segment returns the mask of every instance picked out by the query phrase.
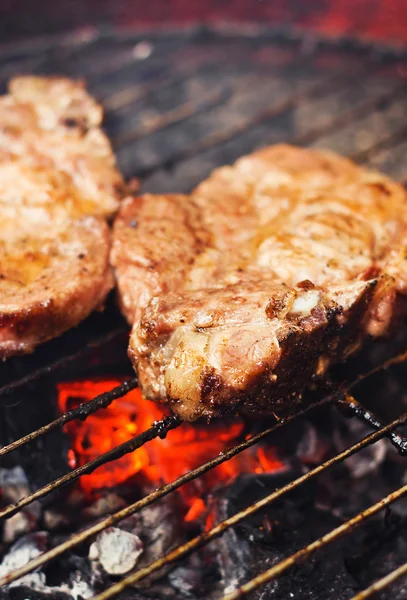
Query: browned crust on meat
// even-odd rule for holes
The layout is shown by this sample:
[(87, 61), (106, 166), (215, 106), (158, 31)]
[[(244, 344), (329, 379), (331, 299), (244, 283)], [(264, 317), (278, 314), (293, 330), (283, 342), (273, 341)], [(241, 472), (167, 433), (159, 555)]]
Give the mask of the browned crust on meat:
[(203, 236), (206, 232), (199, 232), (199, 212), (186, 195), (171, 195), (155, 196), (147, 194), (140, 197), (128, 197), (123, 202), (114, 223), (113, 234), (114, 241), (111, 254), (111, 262), (116, 271), (120, 305), (124, 314), (131, 324), (140, 319), (142, 309), (153, 297), (167, 294), (183, 284), (187, 273), (197, 256), (204, 246)]
[(105, 219), (111, 217), (117, 209), (125, 188), (108, 141), (100, 128), (102, 109), (86, 92), (83, 83), (61, 78), (18, 77), (9, 83), (10, 94), (0, 98), (0, 218), (2, 225), (0, 232), (0, 358), (30, 352), (38, 345), (75, 326), (95, 309), (102, 307), (106, 295), (113, 286), (113, 276), (109, 265), (110, 233)]
[[(358, 167), (349, 160), (328, 151), (307, 150), (279, 144), (240, 159), (235, 165), (218, 169), (187, 198), (183, 197), (173, 212), (164, 209), (171, 196), (145, 197), (130, 203), (115, 230), (114, 261), (123, 303), (124, 294), (128, 318), (134, 325), (128, 350), (146, 397), (169, 403), (176, 414), (187, 420), (236, 413), (266, 413), (282, 411), (299, 401), (305, 384), (324, 375), (330, 366), (358, 351), (368, 338), (386, 335), (407, 305), (403, 299), (407, 291), (407, 207), (405, 189), (382, 174)], [(193, 215), (187, 236), (178, 236), (176, 224), (185, 222), (187, 212)], [(149, 218), (140, 207), (147, 202), (155, 222), (146, 228)], [(155, 243), (154, 226), (162, 229), (164, 242)], [(125, 232), (133, 218), (138, 223), (130, 239)], [(146, 259), (151, 251), (156, 255), (152, 268)], [(127, 277), (132, 268), (134, 277)]]

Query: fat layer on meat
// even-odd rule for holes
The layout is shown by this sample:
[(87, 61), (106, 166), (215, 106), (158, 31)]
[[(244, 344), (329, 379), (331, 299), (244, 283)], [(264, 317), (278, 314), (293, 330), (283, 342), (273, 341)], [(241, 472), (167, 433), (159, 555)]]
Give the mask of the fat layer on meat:
[(124, 187), (109, 142), (101, 130), (102, 108), (87, 93), (82, 83), (62, 78), (48, 78), (23, 76), (10, 81), (9, 93), (0, 99), (0, 358), (30, 352), (39, 344), (76, 325), (94, 309), (101, 306), (106, 295), (113, 285), (113, 278), (109, 265), (110, 233), (106, 220), (116, 212)]
[(383, 175), (363, 168), (331, 152), (277, 145), (257, 151), (229, 166), (218, 169), (189, 196), (144, 196), (124, 202), (115, 224), (112, 258), (117, 274), (121, 302), (127, 318), (133, 325), (129, 351), (146, 398), (168, 402), (174, 412), (186, 420), (239, 412), (262, 413), (280, 411), (299, 399), (304, 386), (317, 376), (322, 376), (330, 365), (356, 352), (367, 338), (385, 335), (404, 306), (402, 299), (407, 289), (407, 214), (404, 188)]

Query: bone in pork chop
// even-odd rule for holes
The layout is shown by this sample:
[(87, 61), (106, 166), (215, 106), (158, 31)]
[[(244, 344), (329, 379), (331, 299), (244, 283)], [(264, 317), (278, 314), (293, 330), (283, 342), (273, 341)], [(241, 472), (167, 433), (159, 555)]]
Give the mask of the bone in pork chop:
[(27, 76), (14, 79), (9, 85), (9, 94), (0, 98), (0, 358), (30, 352), (39, 344), (76, 325), (94, 309), (100, 306), (114, 282), (109, 265), (110, 233), (106, 221), (117, 209), (123, 183), (116, 166), (109, 142), (99, 127), (102, 117), (102, 109), (87, 93), (81, 83), (61, 78), (45, 78)]
[(284, 409), (300, 398), (303, 387), (314, 377), (323, 375), (332, 363), (342, 360), (358, 350), (367, 338), (387, 334), (407, 290), (407, 219), (405, 190), (382, 174), (364, 169), (333, 153), (279, 145), (261, 150), (239, 160), (234, 166), (219, 168), (189, 196), (145, 196), (124, 201), (115, 224), (112, 257), (116, 270), (123, 310), (133, 326), (129, 351), (146, 398), (168, 402), (175, 414), (187, 420), (239, 412), (265, 413)]

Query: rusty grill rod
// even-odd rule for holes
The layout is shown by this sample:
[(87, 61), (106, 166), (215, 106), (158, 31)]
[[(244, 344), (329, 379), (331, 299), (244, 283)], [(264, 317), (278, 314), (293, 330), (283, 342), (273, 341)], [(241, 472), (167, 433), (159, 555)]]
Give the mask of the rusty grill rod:
[[(300, 550), (288, 557), (240, 587), (234, 592), (223, 597), (222, 600), (237, 600), (254, 591), (266, 583), (278, 577), (291, 567), (299, 563), (310, 556), (317, 551), (348, 533), (352, 532), (354, 528), (362, 524), (369, 518), (375, 515), (394, 502), (407, 494), (407, 484), (406, 484), (344, 523)], [(103, 593), (96, 597), (101, 600)]]
[[(380, 430), (372, 433), (332, 458), (326, 461), (302, 476), (291, 482), (217, 525), (209, 531), (197, 536), (146, 567), (132, 574), (95, 597), (94, 600), (107, 600), (115, 596), (125, 589), (164, 567), (175, 562), (191, 553), (191, 552), (208, 543), (231, 527), (236, 525), (270, 503), (331, 467), (342, 462), (349, 457), (382, 438), (394, 428), (407, 422), (407, 412), (400, 417)], [(407, 484), (406, 486), (403, 493), (407, 493)]]
[[(340, 83), (337, 76), (329, 79), (327, 87), (327, 81), (318, 82), (309, 88), (297, 94), (292, 95), (287, 98), (256, 114), (249, 119), (244, 119), (242, 122), (231, 129), (224, 131), (217, 131), (212, 133), (200, 140), (194, 145), (180, 151), (169, 159), (165, 159), (161, 162), (157, 164), (139, 171), (135, 174), (140, 177), (144, 177), (162, 168), (172, 167), (183, 160), (226, 141), (228, 141), (237, 135), (243, 133), (253, 126), (269, 119), (277, 117), (296, 105), (305, 99), (321, 94), (325, 95), (331, 93)], [(143, 128), (140, 129), (128, 132), (122, 139), (116, 138), (113, 142), (116, 149), (143, 136)], [(154, 129), (146, 130), (146, 135), (157, 132), (161, 129), (179, 121), (177, 118), (171, 122), (171, 113), (167, 113), (166, 115), (162, 115), (163, 127), (157, 127)], [(197, 114), (197, 106), (193, 112), (192, 107), (188, 112), (184, 109), (185, 115), (184, 120)], [(178, 108), (173, 111), (177, 115)], [(157, 119), (158, 124), (161, 119)], [(182, 106), (188, 106), (188, 103)]]
[(216, 107), (225, 103), (231, 97), (231, 90), (227, 88), (223, 90), (210, 91), (202, 97), (196, 105), (193, 102), (189, 101), (179, 105), (175, 108), (148, 121), (135, 130), (128, 131), (112, 138), (112, 144), (117, 148), (136, 141), (142, 138), (181, 122), (191, 117), (199, 115), (201, 113), (205, 113)]
[(260, 441), (281, 426), (310, 411), (315, 405), (310, 405), (302, 411), (279, 421), (268, 429), (221, 453), (213, 459), (190, 471), (174, 481), (156, 490), (142, 499), (106, 518), (95, 525), (88, 528), (56, 547), (46, 552), (19, 569), (0, 579), (0, 586), (10, 583), (34, 570), (88, 539), (108, 527), (133, 514), (143, 508), (162, 498), (178, 488), (226, 461)]
[[(145, 101), (158, 92), (162, 92), (182, 83), (199, 74), (203, 75), (210, 70), (212, 70), (215, 63), (211, 62), (204, 64), (185, 67), (178, 66), (176, 74), (173, 73), (167, 74), (147, 83), (139, 82), (128, 86), (107, 96), (102, 100), (104, 109), (111, 112), (119, 111), (126, 108), (130, 105), (141, 100)], [(286, 64), (280, 65), (273, 65), (266, 71), (269, 76), (271, 71), (273, 75), (283, 75), (292, 70), (298, 70), (298, 63), (295, 59)]]
[[(26, 565), (0, 580), (0, 585), (14, 581), (98, 532), (164, 496), (189, 481), (252, 445), (270, 433), (314, 407), (310, 406), (289, 418), (280, 420), (276, 425), (238, 446), (232, 448), (218, 457), (153, 493), (131, 506), (118, 512), (57, 547), (41, 555)], [(270, 502), (326, 469), (334, 465), (385, 436), (399, 425), (407, 423), (407, 413), (398, 419), (371, 434), (353, 446), (262, 500), (220, 524), (216, 527), (173, 551), (165, 557), (134, 574), (97, 596), (97, 600), (110, 598), (133, 583), (162, 567), (156, 565), (161, 561), (173, 562), (193, 551), (195, 547), (188, 547), (193, 541), (200, 540), (196, 547), (207, 543), (212, 536), (220, 535), (227, 527), (215, 533), (219, 527), (231, 520), (236, 519), (229, 527), (245, 518), (263, 506), (266, 501)], [(314, 542), (246, 584), (233, 594), (226, 596), (223, 600), (232, 600), (240, 597), (280, 574), (298, 561), (345, 534), (364, 521), (407, 493), (407, 486), (404, 486), (334, 530)], [(9, 513), (0, 512), (0, 517), (10, 516), (31, 502), (107, 462), (136, 449), (153, 437), (162, 436), (170, 429), (178, 426), (180, 422), (174, 416), (154, 424), (153, 427), (133, 439), (64, 476), (5, 510)], [(9, 452), (69, 421), (64, 414), (61, 418), (31, 434), (12, 443), (0, 452), (0, 456)], [(371, 595), (407, 572), (406, 564), (361, 593), (366, 593), (372, 590)], [(362, 376), (347, 386), (348, 390), (367, 377), (382, 369), (405, 360), (406, 352)], [(335, 128), (344, 123), (340, 120), (328, 126)], [(332, 400), (332, 396), (321, 401), (318, 406)], [(370, 595), (356, 597), (352, 600), (360, 600)], [(368, 150), (368, 156), (375, 151), (374, 147)], [(247, 586), (255, 586), (246, 591)], [(380, 101), (376, 98), (374, 105)], [(71, 418), (82, 418), (78, 415)], [(175, 556), (169, 561), (171, 554)], [(387, 138), (383, 143), (388, 144)], [(388, 140), (392, 143), (393, 137)]]
[(375, 595), (402, 577), (407, 575), (407, 563), (405, 563), (387, 575), (378, 580), (367, 588), (354, 596), (349, 600), (365, 600)]
[[(349, 411), (350, 416), (355, 416), (374, 429), (379, 430), (384, 424), (373, 412), (367, 409), (362, 405), (350, 394), (345, 394), (345, 398), (339, 398), (336, 404), (338, 408)], [(407, 442), (406, 438), (394, 432), (390, 432), (388, 438), (392, 444), (402, 456), (407, 456)]]
[[(213, 459), (190, 471), (171, 483), (164, 486), (137, 502), (104, 519), (95, 525), (74, 536), (65, 542), (42, 554), (25, 565), (0, 579), (0, 586), (8, 584), (31, 572), (76, 546), (82, 543), (108, 527), (131, 515), (161, 498), (255, 444), (279, 428), (321, 404), (319, 403), (308, 407), (301, 412), (281, 420), (271, 427), (220, 454)], [(223, 533), (227, 529), (236, 524), (269, 503), (314, 477), (320, 473), (386, 436), (388, 432), (407, 422), (407, 412), (400, 417), (380, 430), (372, 433), (334, 457), (327, 461), (253, 505), (229, 519), (218, 525), (213, 529), (198, 536), (186, 544), (177, 548), (165, 557), (132, 575), (137, 577), (136, 581), (132, 579), (128, 584), (128, 578), (119, 583), (125, 587), (161, 568), (163, 564), (168, 564), (179, 559)], [(328, 404), (328, 398), (321, 401)]]
[(85, 356), (89, 352), (113, 339), (119, 335), (128, 332), (127, 327), (122, 327), (114, 330), (103, 336), (88, 342), (78, 350), (70, 354), (65, 355), (58, 359), (34, 370), (26, 375), (16, 379), (10, 383), (3, 385), (0, 389), (0, 398), (8, 395), (12, 392), (33, 382), (43, 377), (51, 374), (67, 366), (71, 363)]
[(10, 517), (26, 506), (67, 484), (71, 483), (83, 475), (91, 473), (100, 466), (106, 463), (117, 459), (139, 448), (152, 439), (156, 437), (164, 437), (168, 431), (179, 426), (182, 422), (178, 417), (170, 416), (155, 422), (150, 428), (138, 435), (83, 465), (71, 471), (39, 489), (33, 493), (23, 498), (14, 504), (9, 505), (0, 511), (0, 519), (2, 519)]
[(91, 414), (98, 410), (106, 408), (115, 400), (124, 396), (130, 391), (138, 386), (138, 379), (135, 377), (126, 381), (105, 393), (101, 394), (90, 401), (81, 404), (76, 408), (68, 411), (53, 421), (33, 432), (28, 434), (0, 449), (0, 457), (5, 455), (47, 433), (75, 419), (85, 420)]
[(379, 139), (372, 147), (362, 150), (355, 152), (348, 157), (356, 162), (365, 162), (369, 160), (371, 156), (384, 149), (387, 149), (398, 145), (406, 140), (407, 136), (407, 126), (405, 126), (392, 133)]
[[(152, 166), (137, 171), (136, 176), (142, 178), (147, 178), (157, 171), (164, 169), (172, 169), (184, 160), (196, 156), (221, 144), (226, 143), (244, 134), (251, 128), (278, 117), (295, 107), (305, 100), (328, 95), (335, 91), (338, 79), (332, 78), (332, 87), (326, 87), (326, 82), (318, 83), (306, 90), (290, 97), (271, 107), (259, 112), (248, 119), (232, 128), (225, 131), (217, 131), (212, 133), (188, 147)], [(352, 123), (354, 119), (365, 115), (374, 110), (385, 100), (394, 98), (401, 92), (406, 89), (406, 83), (404, 82), (376, 98), (367, 99), (362, 105), (348, 110), (331, 119), (327, 124), (317, 127), (305, 133), (283, 139), (287, 143), (303, 145), (311, 143), (324, 134), (332, 132), (338, 128)], [(369, 152), (373, 152), (375, 147), (369, 149)], [(378, 146), (383, 142), (378, 142)]]
[[(83, 475), (91, 473), (100, 466), (135, 450), (154, 437), (165, 435), (169, 430), (180, 425), (182, 421), (175, 417), (170, 417), (155, 423), (149, 429), (80, 467), (73, 470), (18, 501), (17, 503), (6, 506), (0, 513), (0, 520), (10, 517), (26, 506), (67, 484), (71, 483)], [(407, 350), (391, 358), (365, 373), (360, 375), (353, 381), (345, 383), (332, 393), (307, 408), (279, 421), (278, 426), (286, 423), (295, 418), (299, 417), (313, 407), (335, 402), (350, 391), (353, 387), (365, 379), (395, 364), (399, 364), (405, 361), (407, 357)], [(49, 431), (45, 426), (30, 435), (38, 437)], [(32, 437), (22, 442), (18, 440), (13, 443), (20, 446), (31, 441)], [(78, 406), (79, 411), (85, 410), (91, 401)], [(102, 397), (114, 391), (114, 390), (101, 395)], [(400, 444), (405, 441), (400, 437)], [(80, 414), (73, 418), (81, 418)], [(82, 418), (87, 419), (85, 413)], [(55, 428), (51, 422), (51, 428)]]

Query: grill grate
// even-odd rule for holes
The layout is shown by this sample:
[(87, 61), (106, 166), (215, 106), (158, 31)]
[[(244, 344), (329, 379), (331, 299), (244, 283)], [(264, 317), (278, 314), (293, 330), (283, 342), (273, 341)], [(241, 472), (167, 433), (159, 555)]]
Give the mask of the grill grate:
[[(349, 390), (363, 380), (382, 370), (406, 360), (406, 353), (401, 353), (328, 396), (318, 402), (284, 419), (278, 420), (275, 425), (227, 451), (167, 485), (160, 488), (132, 505), (121, 510), (69, 539), (65, 542), (42, 554), (25, 565), (0, 579), (0, 587), (13, 582), (89, 539), (98, 533), (174, 491), (185, 484), (257, 443), (273, 432), (318, 406), (337, 401)], [(394, 429), (407, 423), (407, 412), (391, 423), (380, 428), (357, 443), (261, 500), (179, 547), (160, 559), (124, 579), (97, 596), (97, 600), (107, 600), (166, 565), (171, 564), (219, 536), (229, 528), (235, 525), (270, 503), (331, 467), (342, 462), (367, 446), (392, 433)], [(223, 600), (232, 600), (243, 596), (282, 573), (291, 566), (310, 555), (317, 550), (349, 532), (358, 525), (407, 493), (407, 484), (352, 519), (273, 567), (244, 586), (233, 594), (226, 596)], [(99, 457), (97, 466), (93, 460), (83, 467), (70, 472), (67, 477), (63, 477), (0, 512), (0, 519), (11, 516), (38, 498), (75, 479), (86, 472), (117, 458), (123, 454), (122, 445), (114, 449), (114, 456), (109, 452)], [(164, 435), (170, 428), (180, 425), (180, 420), (171, 417), (166, 421), (155, 423), (151, 428), (124, 445), (129, 452), (158, 435)], [(113, 394), (119, 398), (119, 388), (124, 394), (136, 385), (133, 380), (130, 384), (120, 386), (98, 398), (111, 398)], [(86, 404), (78, 408), (86, 409)]]
[[(103, 101), (107, 109), (107, 129), (114, 141), (120, 164), (126, 176), (141, 176), (147, 192), (188, 191), (215, 167), (228, 162), (260, 145), (282, 141), (306, 145), (327, 145), (367, 164), (381, 167), (402, 181), (407, 181), (407, 166), (404, 161), (407, 139), (404, 108), (407, 97), (406, 56), (370, 47), (269, 33), (248, 37), (205, 31), (142, 37), (116, 34), (68, 37), (14, 50), (9, 46), (0, 61), (0, 80), (4, 86), (7, 78), (17, 72), (58, 73), (86, 77), (91, 91)], [(170, 565), (217, 537), (261, 508), (386, 436), (405, 455), (407, 442), (394, 430), (407, 422), (407, 413), (385, 425), (347, 394), (361, 381), (382, 370), (406, 360), (406, 353), (401, 353), (375, 369), (342, 386), (318, 403), (344, 403), (357, 416), (366, 420), (376, 431), (319, 466), (142, 569), (126, 577), (97, 596), (97, 600), (106, 600), (165, 566)], [(78, 534), (0, 579), (0, 586), (6, 585), (33, 571), (109, 527), (149, 505), (262, 440), (273, 432), (313, 409), (312, 405), (293, 415), (276, 421), (274, 425)], [(35, 356), (10, 361), (12, 373), (24, 373), (1, 381), (0, 398), (6, 398), (39, 378), (60, 373), (69, 363), (75, 365), (86, 353), (126, 332), (126, 327), (115, 320), (105, 335), (95, 334), (93, 329), (83, 338), (86, 324), (47, 346), (57, 349), (57, 357), (41, 348)], [(243, 597), (353, 529), (407, 493), (407, 486), (403, 486), (345, 523), (250, 581), (222, 600), (232, 600)], [(11, 516), (34, 501), (67, 484), (180, 425), (179, 418), (167, 417), (136, 437), (50, 483), (0, 512), (0, 520)], [(75, 419), (85, 419), (138, 385), (134, 378), (0, 449), (1, 458)], [(359, 600), (370, 597), (407, 573), (407, 566), (403, 565), (353, 598)]]

